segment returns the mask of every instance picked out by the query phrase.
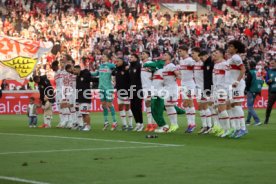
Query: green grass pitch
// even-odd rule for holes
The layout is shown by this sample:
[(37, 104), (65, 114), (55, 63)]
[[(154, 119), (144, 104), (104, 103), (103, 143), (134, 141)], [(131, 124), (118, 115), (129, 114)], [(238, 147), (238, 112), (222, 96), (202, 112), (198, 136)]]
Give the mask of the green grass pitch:
[[(84, 132), (53, 128), (49, 129), (28, 129), (26, 115), (0, 115), (0, 184), (18, 184), (22, 182), (3, 179), (3, 177), (17, 178), (44, 183), (57, 184), (161, 184), (180, 184), (184, 183), (199, 184), (232, 184), (236, 183), (245, 184), (274, 184), (276, 180), (276, 129), (275, 112), (273, 112), (269, 125), (262, 125), (258, 127), (249, 126), (249, 135), (238, 140), (218, 138), (212, 135), (183, 134), (186, 126), (185, 114), (178, 117), (181, 128), (174, 134), (161, 134), (155, 139), (145, 139), (147, 133), (123, 132), (119, 130), (115, 132), (108, 131), (102, 132), (103, 118), (101, 113), (91, 113), (91, 119), (93, 127), (92, 132)], [(257, 111), (263, 121), (265, 110)], [(53, 125), (56, 125), (58, 120), (56, 115), (53, 120)], [(42, 122), (41, 115), (38, 122)], [(198, 116), (196, 121), (200, 123)]]

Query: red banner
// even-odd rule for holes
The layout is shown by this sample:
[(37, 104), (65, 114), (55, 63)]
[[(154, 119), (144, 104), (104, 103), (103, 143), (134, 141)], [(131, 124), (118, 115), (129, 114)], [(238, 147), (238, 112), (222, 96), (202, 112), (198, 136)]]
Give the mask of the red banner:
[[(30, 97), (35, 97), (37, 105), (39, 102), (39, 93), (35, 91), (12, 91), (10, 92), (3, 92), (3, 96), (0, 100), (0, 114), (26, 114), (27, 109)], [(268, 91), (269, 90), (265, 89), (262, 92), (262, 96), (258, 96), (255, 102), (255, 108), (262, 109), (263, 109), (267, 107), (268, 97)], [(99, 99), (93, 99), (92, 102), (92, 107), (91, 112), (101, 112), (102, 110), (101, 103)], [(117, 98), (115, 98), (114, 103), (114, 105), (116, 110), (118, 109)], [(180, 98), (178, 101), (179, 107), (182, 104)], [(53, 109), (56, 113), (56, 107), (54, 103), (53, 108)], [(42, 113), (42, 109), (39, 109), (38, 113)], [(244, 108), (246, 108), (246, 102), (244, 102)], [(274, 107), (276, 108), (276, 103)]]

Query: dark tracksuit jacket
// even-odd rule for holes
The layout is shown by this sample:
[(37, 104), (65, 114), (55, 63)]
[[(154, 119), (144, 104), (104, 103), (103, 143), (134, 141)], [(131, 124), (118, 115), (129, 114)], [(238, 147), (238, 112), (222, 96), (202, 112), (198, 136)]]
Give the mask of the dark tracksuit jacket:
[(141, 69), (142, 67), (139, 61), (130, 63), (129, 72), (130, 80), (130, 84), (131, 86), (135, 86), (134, 90), (130, 90), (131, 109), (136, 123), (143, 123), (142, 108), (142, 99), (138, 97), (138, 93), (140, 89), (140, 94), (139, 94), (141, 97), (142, 91), (141, 93), (142, 88), (141, 73)]
[(45, 104), (44, 98), (46, 94), (49, 97), (49, 101), (53, 104), (55, 101), (54, 94), (54, 90), (49, 80), (46, 75), (42, 75), (44, 76), (40, 76), (40, 82), (38, 83), (38, 87), (40, 95), (40, 99), (42, 103), (42, 105), (46, 105)]
[(76, 81), (76, 88), (78, 93), (77, 96), (76, 102), (81, 103), (91, 103), (92, 96), (91, 91), (91, 85), (92, 77), (89, 71), (90, 70), (85, 69), (79, 72), (81, 73), (77, 76)]
[[(117, 67), (113, 70), (112, 75), (115, 76), (116, 83), (115, 87), (117, 91), (118, 98), (123, 97), (129, 97), (129, 91), (128, 91), (130, 88), (130, 77), (129, 70), (128, 72), (125, 68), (127, 65), (127, 63), (124, 63), (123, 66)], [(120, 93), (120, 90), (122, 90), (124, 91)], [(127, 92), (127, 95), (124, 94)]]
[[(213, 84), (212, 79), (213, 75), (214, 63), (211, 59), (211, 57), (209, 57), (204, 63), (203, 69), (204, 77), (203, 75), (204, 79), (204, 90), (211, 90)], [(206, 95), (210, 96), (211, 95), (210, 93), (206, 93)]]
[[(269, 121), (272, 109), (273, 109), (273, 106), (276, 101), (276, 87), (275, 89), (276, 81), (276, 69), (271, 69), (267, 71), (266, 80), (266, 82), (269, 86), (269, 96), (268, 103), (266, 111), (266, 116), (265, 123), (266, 125)], [(272, 83), (268, 83), (269, 80), (272, 80)]]

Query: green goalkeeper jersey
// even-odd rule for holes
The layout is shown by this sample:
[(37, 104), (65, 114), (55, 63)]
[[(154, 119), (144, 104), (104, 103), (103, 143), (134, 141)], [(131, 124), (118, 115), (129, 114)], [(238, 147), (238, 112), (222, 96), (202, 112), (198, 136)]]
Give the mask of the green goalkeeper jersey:
[(99, 89), (108, 90), (108, 89), (112, 89), (114, 88), (112, 82), (112, 72), (116, 67), (116, 65), (108, 62), (101, 64), (98, 71), (96, 72), (91, 72), (92, 76), (99, 76)]

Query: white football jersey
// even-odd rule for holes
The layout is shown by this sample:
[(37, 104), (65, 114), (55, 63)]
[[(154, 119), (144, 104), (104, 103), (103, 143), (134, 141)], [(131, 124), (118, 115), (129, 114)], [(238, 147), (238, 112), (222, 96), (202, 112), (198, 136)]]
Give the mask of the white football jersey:
[[(141, 70), (141, 74), (142, 88), (146, 90), (150, 90), (152, 85), (152, 73), (149, 68), (147, 68), (143, 67)], [(152, 61), (146, 61), (148, 62), (144, 62), (147, 63)]]
[(153, 75), (152, 85), (154, 89), (153, 94), (155, 96), (159, 96), (159, 97), (163, 95), (159, 92), (162, 90), (163, 90), (164, 85), (163, 70), (164, 69), (158, 69)]
[(62, 70), (61, 72), (62, 80), (63, 78), (62, 82), (62, 86), (70, 87), (70, 76), (71, 74), (64, 70)]
[[(240, 69), (242, 65), (243, 67), (243, 62), (240, 56), (236, 54), (234, 55), (227, 61), (229, 69), (228, 70), (226, 73), (226, 81), (228, 85), (232, 85), (235, 81), (237, 81), (239, 77), (241, 69)], [(240, 84), (243, 83), (244, 83), (244, 82), (243, 78), (240, 82)]]
[(223, 62), (217, 63), (214, 65), (213, 74), (213, 84), (216, 89), (227, 89), (226, 77), (226, 73), (228, 69), (228, 65), (226, 61), (225, 60), (221, 61)]
[(164, 86), (164, 89), (170, 92), (175, 91), (177, 92), (178, 85), (177, 85), (175, 73), (174, 73), (177, 69), (175, 65), (172, 63), (165, 65), (163, 69)]
[(76, 80), (77, 76), (73, 74), (71, 74), (69, 75), (70, 81), (70, 87), (73, 87), (71, 88), (76, 89)]
[(181, 85), (184, 86), (192, 84), (194, 85), (195, 81), (194, 80), (194, 74), (193, 70), (194, 70), (195, 61), (190, 57), (189, 57), (185, 59), (181, 59), (180, 62), (181, 81)]
[(60, 89), (63, 83), (62, 74), (61, 75), (61, 70), (59, 70), (55, 72), (54, 78), (56, 85), (57, 90), (59, 87)]
[(57, 103), (61, 103), (60, 102), (62, 98), (62, 93), (63, 79), (61, 70), (59, 70), (55, 72), (54, 78), (56, 85), (56, 99)]
[(70, 104), (74, 104), (75, 103), (77, 94), (75, 93), (77, 93), (76, 88), (76, 80), (77, 76), (73, 74), (69, 73), (69, 77), (70, 81), (69, 86), (68, 92), (69, 90), (68, 98), (66, 99), (68, 99)]
[(70, 92), (71, 87), (70, 86), (71, 81), (69, 80), (71, 80), (70, 77), (71, 74), (64, 70), (61, 71), (62, 83), (61, 89), (62, 91), (62, 99), (68, 99), (70, 95), (68, 94), (72, 94)]
[(204, 88), (204, 81), (203, 76), (204, 78), (203, 67), (203, 62), (201, 61), (197, 61), (199, 62), (195, 62), (194, 69), (194, 76), (195, 82), (197, 86), (198, 87), (203, 90)]

